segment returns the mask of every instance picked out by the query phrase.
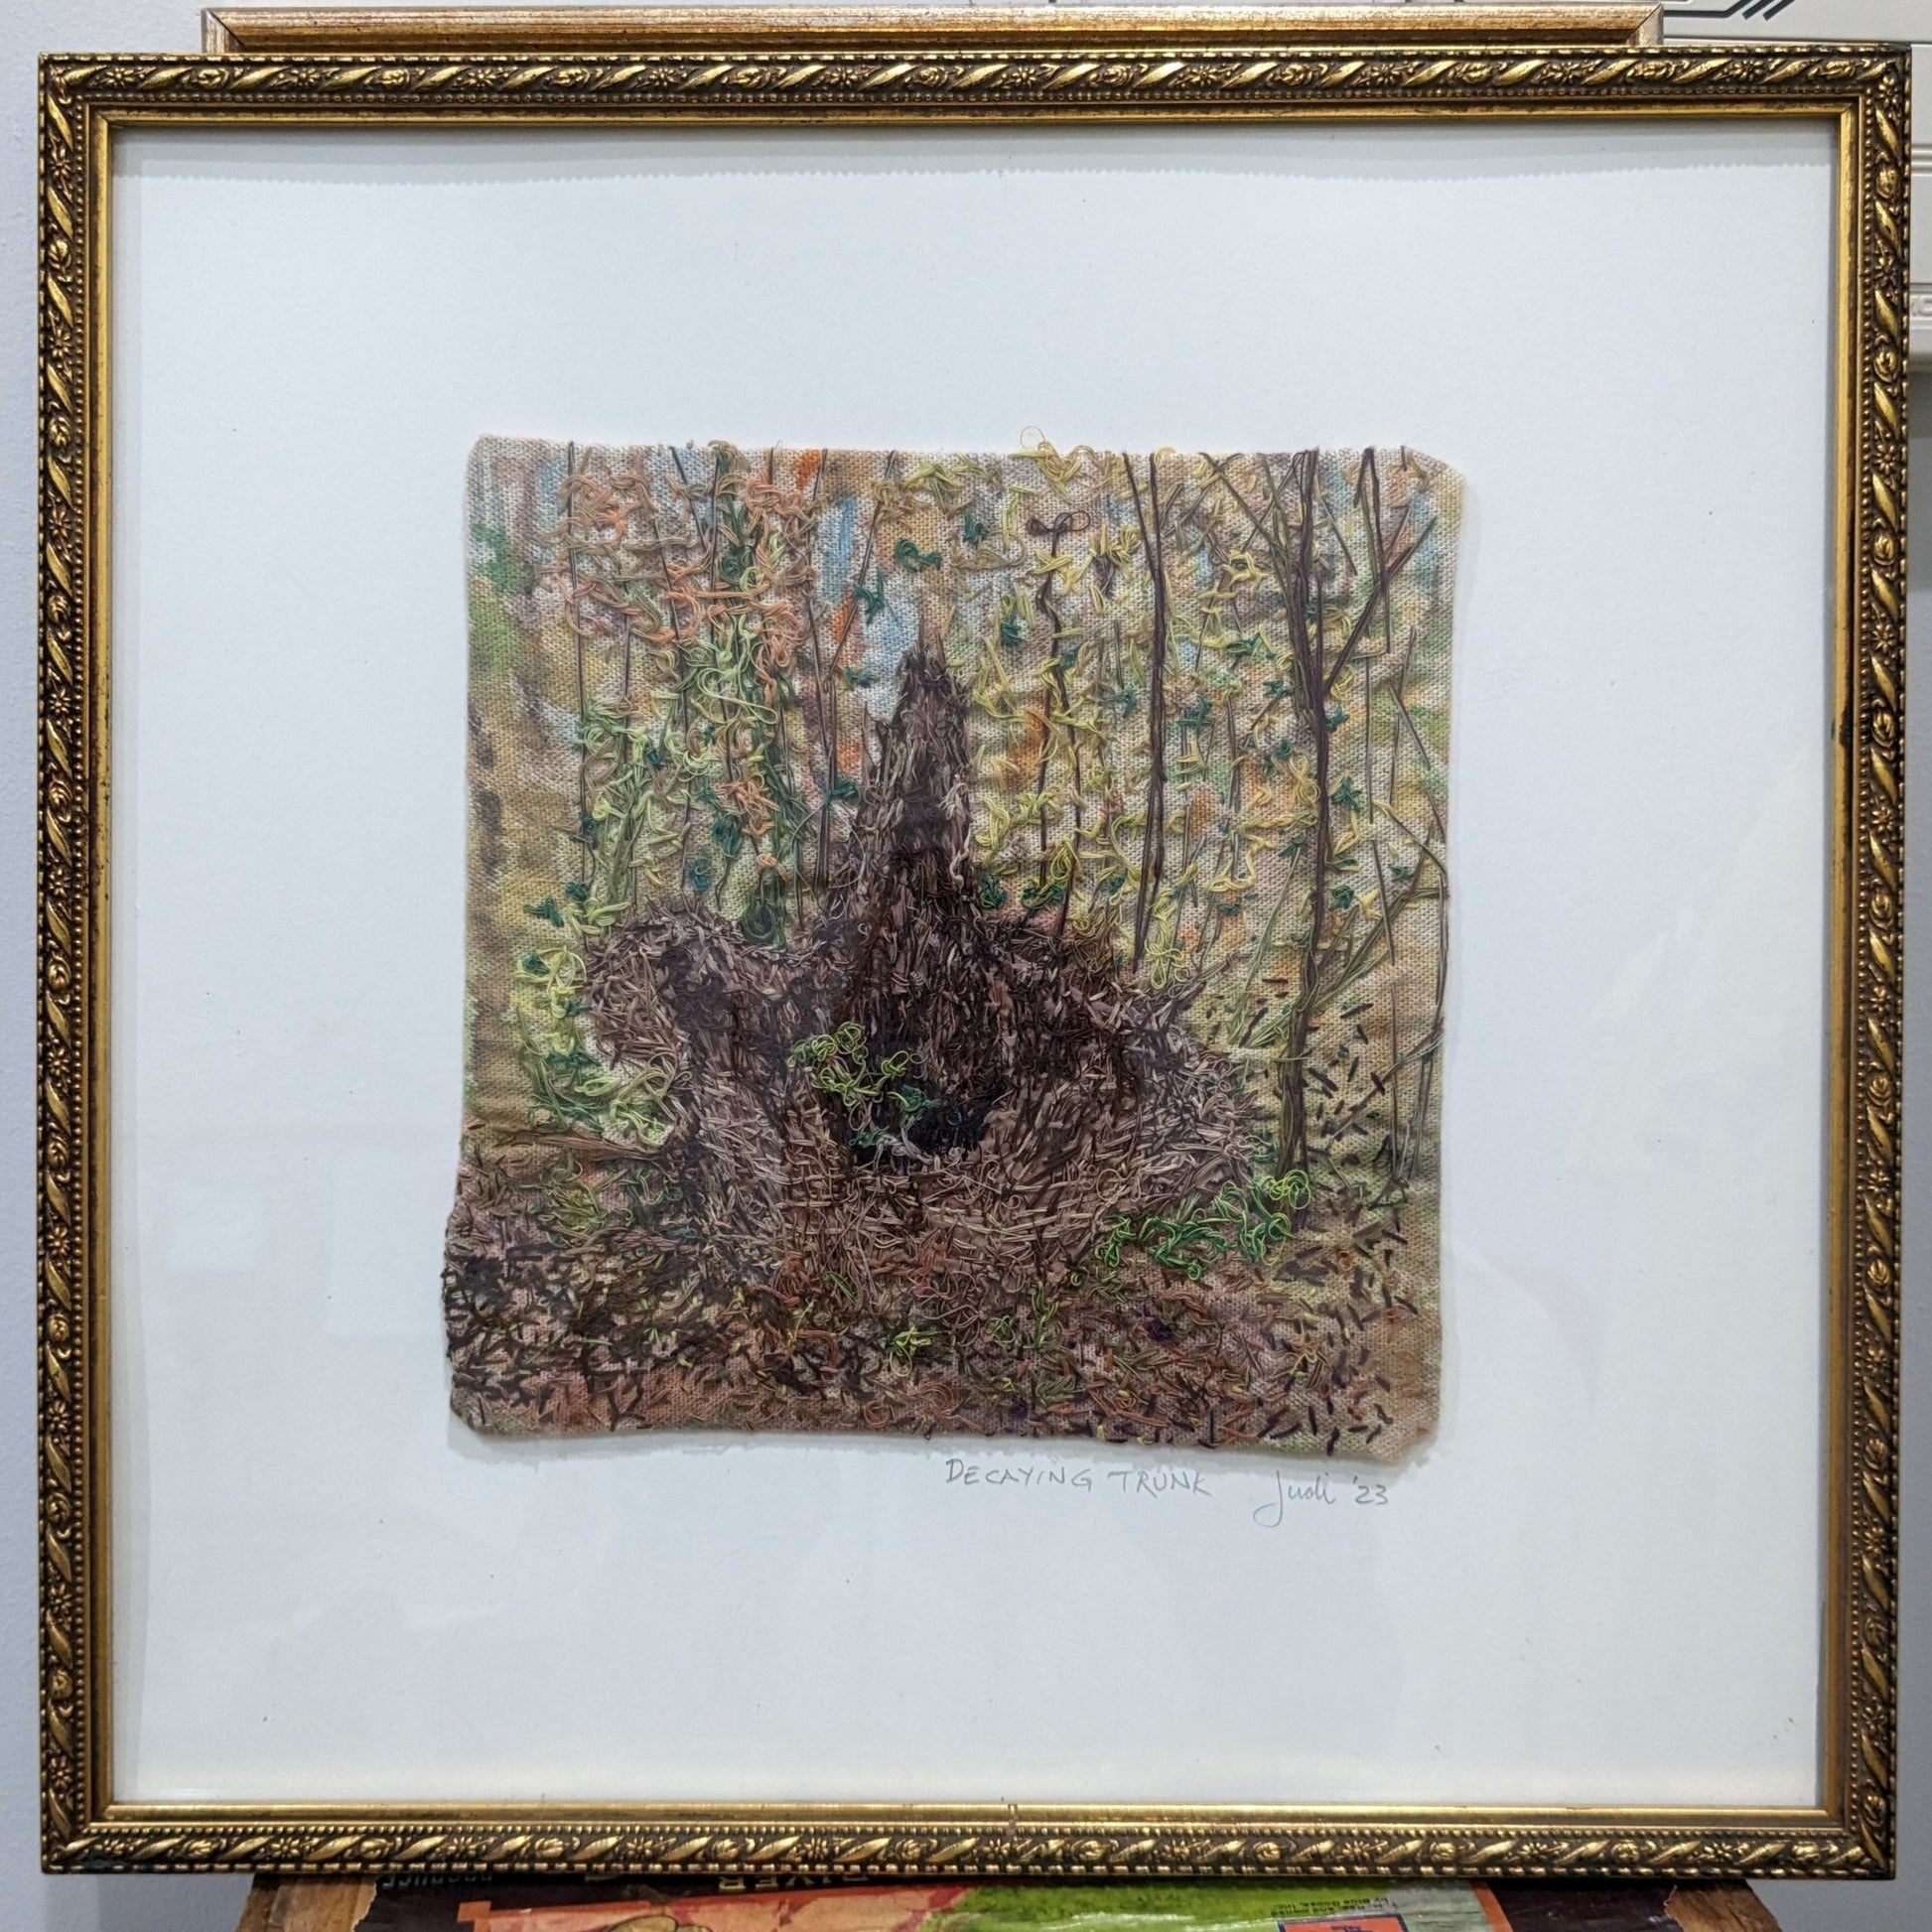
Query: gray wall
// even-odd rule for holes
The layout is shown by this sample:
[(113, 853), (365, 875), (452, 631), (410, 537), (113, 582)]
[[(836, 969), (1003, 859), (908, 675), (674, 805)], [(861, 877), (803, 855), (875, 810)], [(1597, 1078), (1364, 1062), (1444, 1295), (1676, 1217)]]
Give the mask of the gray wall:
[[(8, 0), (0, 10), (0, 437), (6, 467), (0, 496), (0, 1287), (7, 1317), (0, 1329), (0, 1921), (17, 1932), (229, 1932), (246, 1883), (234, 1878), (45, 1878), (38, 1873), (33, 1551), (35, 1545), (32, 1310), (32, 774), (34, 664), (34, 59), (40, 49), (184, 51), (198, 45), (199, 16), (188, 0)], [(1791, 1932), (1917, 1932), (1932, 1924), (1932, 1838), (1927, 1835), (1927, 1768), (1932, 1749), (1926, 1691), (1932, 1623), (1932, 1557), (1925, 1476), (1932, 1449), (1932, 1331), (1926, 1319), (1932, 1284), (1932, 1196), (1915, 1184), (1926, 1168), (1932, 1073), (1932, 967), (1913, 975), (1908, 1003), (1906, 1304), (1904, 1633), (1901, 1698), (1901, 1875), (1894, 1883), (1851, 1886), (1766, 1885), (1773, 1907)], [(1932, 625), (1932, 377), (1913, 383), (1914, 457), (1922, 482), (1913, 516), (1913, 625)], [(1932, 687), (1910, 713), (1911, 846), (1932, 851)], [(1932, 962), (1932, 873), (1915, 866), (1906, 899), (1907, 951), (1914, 962)]]

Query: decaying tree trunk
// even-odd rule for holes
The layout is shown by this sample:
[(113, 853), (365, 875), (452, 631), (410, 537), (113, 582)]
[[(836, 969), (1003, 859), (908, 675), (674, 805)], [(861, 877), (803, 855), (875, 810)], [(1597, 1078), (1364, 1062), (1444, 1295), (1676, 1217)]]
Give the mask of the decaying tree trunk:
[(1012, 1277), (1056, 1279), (1123, 1213), (1145, 1214), (1217, 1187), (1245, 1159), (1244, 1126), (1229, 1070), (1194, 1040), (1182, 1017), (1183, 996), (1143, 990), (1099, 942), (1067, 935), (1044, 905), (1028, 914), (987, 905), (971, 854), (965, 698), (929, 637), (902, 662), (900, 694), (823, 915), (786, 950), (756, 944), (710, 907), (695, 902), (617, 927), (590, 964), (591, 1023), (600, 1045), (619, 1066), (676, 1059), (672, 1132), (649, 1157), (711, 1239), (730, 1245), (740, 1279), (748, 1254), (768, 1266), (852, 1266), (855, 1250), (874, 1276), (932, 1274), (979, 1292)]

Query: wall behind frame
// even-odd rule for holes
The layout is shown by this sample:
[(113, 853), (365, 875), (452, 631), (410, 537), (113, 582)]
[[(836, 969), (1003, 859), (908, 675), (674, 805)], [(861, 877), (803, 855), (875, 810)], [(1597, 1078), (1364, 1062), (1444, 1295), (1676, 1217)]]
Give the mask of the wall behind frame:
[[(34, 1586), (32, 1006), (34, 581), (34, 422), (35, 55), (45, 49), (185, 51), (199, 44), (199, 16), (188, 0), (18, 0), (0, 12), (0, 438), (6, 483), (0, 490), (0, 1895), (8, 1924), (26, 1932), (227, 1932), (238, 1914), (246, 1882), (237, 1878), (47, 1878), (38, 1872)], [(1897, 1932), (1932, 1922), (1932, 966), (1922, 966), (1910, 979), (1907, 1011), (1905, 1441), (1899, 1878), (1886, 1885), (1766, 1885), (1767, 1899), (1790, 1932)], [(1932, 881), (1921, 853), (1932, 852), (1932, 687), (1912, 710), (1907, 767), (1919, 773), (1908, 818), (1907, 951), (1914, 961), (1932, 961)], [(1913, 456), (1922, 484), (1911, 520), (1913, 626), (1932, 626), (1932, 373), (1913, 382)]]

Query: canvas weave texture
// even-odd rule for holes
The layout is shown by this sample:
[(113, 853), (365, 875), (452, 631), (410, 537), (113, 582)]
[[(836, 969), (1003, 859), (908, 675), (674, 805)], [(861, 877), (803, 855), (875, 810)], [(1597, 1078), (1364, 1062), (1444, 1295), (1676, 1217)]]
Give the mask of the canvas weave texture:
[(1461, 482), (1408, 448), (1252, 454), (1062, 452), (1035, 438), (1012, 455), (483, 441), (468, 472), (470, 680), (467, 1118), (443, 1283), (456, 1411), (478, 1430), (521, 1434), (708, 1427), (1058, 1437), (1396, 1458), (1434, 1426), (1440, 1375), (1439, 1219), (1451, 604)]

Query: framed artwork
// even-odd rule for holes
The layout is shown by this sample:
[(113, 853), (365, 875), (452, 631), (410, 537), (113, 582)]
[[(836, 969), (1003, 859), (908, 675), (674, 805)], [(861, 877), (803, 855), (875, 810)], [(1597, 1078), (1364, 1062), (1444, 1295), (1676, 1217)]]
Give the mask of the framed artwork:
[(843, 1877), (944, 1888), (999, 1874), (1330, 1877), (1883, 1874), (1893, 1831), (1907, 60), (1888, 47), (1663, 46), (1645, 9), (1226, 12), (211, 14), (202, 55), (48, 57), (42, 87), (42, 1558), (45, 1857), (54, 1867)]

